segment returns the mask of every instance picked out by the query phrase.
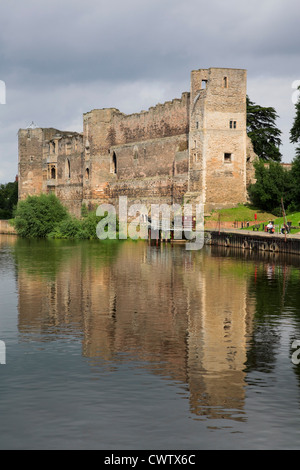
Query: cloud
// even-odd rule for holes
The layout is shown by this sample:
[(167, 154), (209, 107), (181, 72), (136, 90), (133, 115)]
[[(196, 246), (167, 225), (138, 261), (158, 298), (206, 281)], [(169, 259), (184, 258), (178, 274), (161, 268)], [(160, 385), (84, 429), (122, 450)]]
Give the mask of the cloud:
[(288, 77), (282, 77), (278, 76), (270, 77), (262, 75), (258, 76), (252, 77), (248, 80), (248, 94), (251, 100), (263, 106), (274, 106), (279, 116), (276, 123), (278, 127), (282, 132), (282, 150), (285, 163), (286, 162), (290, 162), (295, 156), (295, 146), (289, 142), (289, 133), (293, 124), (295, 109), (292, 99), (293, 94), (295, 90), (292, 87), (292, 80)]
[[(149, 79), (168, 78), (174, 72), (182, 78), (187, 67), (229, 66), (256, 69), (256, 65), (271, 73), (278, 72), (278, 64), (274, 57), (280, 55), (286, 63), (294, 53), (298, 54), (299, 34), (296, 12), (299, 8), (295, 1), (254, 0), (248, 3), (232, 0), (225, 1), (173, 0), (129, 0), (125, 2), (114, 0), (107, 2), (96, 0), (66, 0), (62, 2), (46, 0), (42, 4), (37, 0), (15, 1), (4, 4), (0, 24), (1, 59), (7, 70), (13, 74), (16, 66), (22, 71), (26, 82), (46, 82), (49, 86), (61, 80), (83, 82), (99, 78), (108, 79), (114, 82), (139, 78)], [(292, 60), (290, 66), (296, 70), (297, 64)], [(18, 3), (18, 8), (13, 8), (13, 3)], [(266, 57), (268, 63), (263, 67)]]
[(116, 107), (126, 113), (137, 112), (157, 103), (177, 97), (189, 89), (190, 71), (197, 68), (220, 67), (247, 68), (250, 94), (252, 100), (260, 104), (267, 100), (270, 106), (274, 106), (280, 115), (280, 124), (284, 131), (284, 154), (291, 158), (293, 151), (288, 141), (288, 134), (294, 113), (290, 97), (292, 81), (299, 79), (299, 46), (300, 32), (297, 23), (300, 7), (296, 0), (254, 0), (250, 2), (214, 0), (209, 2), (200, 0), (113, 0), (109, 2), (102, 0), (43, 0), (12, 0), (1, 5), (0, 29), (0, 79), (5, 81), (7, 86), (7, 105), (0, 105), (0, 167), (5, 179), (13, 178), (17, 170), (17, 149), (16, 134), (19, 127), (26, 127), (33, 120), (39, 125), (78, 130), (82, 121), (82, 113), (98, 107)]

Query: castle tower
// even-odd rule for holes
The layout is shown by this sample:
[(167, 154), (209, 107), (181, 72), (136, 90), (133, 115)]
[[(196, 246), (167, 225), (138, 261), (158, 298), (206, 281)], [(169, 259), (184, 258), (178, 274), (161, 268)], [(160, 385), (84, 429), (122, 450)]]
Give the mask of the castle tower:
[(82, 143), (83, 139), (82, 135), (75, 132), (65, 132), (52, 128), (40, 128), (31, 126), (26, 129), (20, 129), (18, 134), (19, 150), (19, 167), (18, 171), (19, 185), (19, 200), (25, 199), (29, 196), (39, 195), (43, 193), (49, 194), (50, 193), (56, 194), (63, 204), (76, 216), (80, 216), (82, 201), (82, 177), (83, 165), (82, 161), (83, 149)]
[(191, 76), (191, 96), (189, 142), (189, 186), (185, 199), (203, 202), (205, 206), (205, 212), (209, 212), (213, 209), (232, 207), (238, 203), (246, 202), (246, 146), (247, 142), (246, 125), (246, 71), (237, 69), (209, 68), (192, 71)]
[(114, 144), (114, 130), (112, 126), (113, 115), (120, 113), (117, 109), (113, 108), (107, 109), (95, 109), (83, 115), (83, 133), (84, 155), (84, 165), (83, 172), (84, 176), (83, 183), (83, 202), (89, 207), (97, 207), (102, 202), (108, 202), (110, 191), (110, 183), (116, 181), (116, 169), (117, 163), (115, 155), (110, 151), (110, 147)]
[[(57, 131), (54, 129), (45, 129), (36, 127), (32, 125), (25, 129), (20, 129), (18, 135), (18, 140), (19, 166), (18, 170), (19, 190), (19, 199), (25, 199), (29, 196), (38, 195), (45, 191), (44, 188), (44, 183), (48, 177), (48, 172), (53, 172), (52, 176), (54, 176), (53, 181), (56, 181), (56, 164), (55, 162), (51, 168), (47, 161), (47, 154), (45, 148), (45, 143), (55, 135)], [(54, 153), (54, 160), (56, 163), (56, 156)]]

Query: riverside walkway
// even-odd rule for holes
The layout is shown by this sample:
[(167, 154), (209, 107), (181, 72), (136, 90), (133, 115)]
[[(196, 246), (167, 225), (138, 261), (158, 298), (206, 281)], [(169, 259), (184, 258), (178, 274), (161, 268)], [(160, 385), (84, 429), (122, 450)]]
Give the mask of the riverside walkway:
[(230, 247), (235, 248), (240, 248), (246, 250), (266, 251), (288, 253), (300, 254), (300, 233), (294, 234), (272, 234), (265, 232), (256, 232), (252, 230), (228, 229), (213, 230), (211, 229), (205, 229), (205, 240), (206, 244)]

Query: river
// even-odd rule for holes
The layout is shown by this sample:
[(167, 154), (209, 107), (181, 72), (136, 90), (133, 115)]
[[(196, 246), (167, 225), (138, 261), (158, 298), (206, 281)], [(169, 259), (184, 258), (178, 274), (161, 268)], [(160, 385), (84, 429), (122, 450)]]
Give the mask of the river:
[(300, 367), (293, 341), (300, 341), (300, 258), (277, 254), (245, 252), (207, 246), (198, 251), (187, 251), (183, 245), (149, 246), (147, 242), (122, 241), (118, 242), (82, 241), (30, 241), (0, 234), (0, 340), (6, 344), (6, 364), (0, 365), (0, 383), (1, 449), (103, 449), (107, 450), (144, 449), (296, 449), (300, 447)]

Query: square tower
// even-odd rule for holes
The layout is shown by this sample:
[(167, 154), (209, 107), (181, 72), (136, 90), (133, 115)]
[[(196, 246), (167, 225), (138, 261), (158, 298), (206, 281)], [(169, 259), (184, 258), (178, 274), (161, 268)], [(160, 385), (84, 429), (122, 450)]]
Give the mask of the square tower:
[(246, 124), (246, 70), (221, 68), (211, 68), (192, 71), (191, 76), (191, 90), (189, 148), (189, 187), (187, 196), (192, 197), (204, 203), (206, 212), (217, 209), (233, 206), (247, 201), (246, 186), (246, 147), (247, 143)]

